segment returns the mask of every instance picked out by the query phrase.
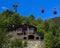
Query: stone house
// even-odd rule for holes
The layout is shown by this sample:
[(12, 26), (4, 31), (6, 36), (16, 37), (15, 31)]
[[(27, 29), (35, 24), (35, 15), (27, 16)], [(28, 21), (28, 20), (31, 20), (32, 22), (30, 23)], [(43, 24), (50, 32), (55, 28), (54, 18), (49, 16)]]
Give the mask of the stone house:
[(10, 31), (8, 35), (10, 38), (18, 38), (26, 40), (40, 40), (40, 37), (37, 33), (36, 35), (37, 29), (35, 26), (31, 25), (23, 24), (25, 25), (21, 25), (17, 27), (16, 28), (14, 31)]

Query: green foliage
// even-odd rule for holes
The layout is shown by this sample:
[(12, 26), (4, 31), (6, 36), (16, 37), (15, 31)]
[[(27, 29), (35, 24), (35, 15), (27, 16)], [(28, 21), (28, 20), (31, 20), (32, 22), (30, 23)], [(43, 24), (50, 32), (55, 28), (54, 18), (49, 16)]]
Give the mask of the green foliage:
[(27, 46), (27, 42), (25, 40), (24, 42), (20, 39), (16, 39), (12, 41), (11, 42), (11, 48), (17, 48), (18, 47), (22, 48)]
[(32, 14), (29, 16), (29, 20), (34, 20), (35, 18), (33, 14)]
[(60, 26), (60, 17), (56, 17), (49, 20), (53, 20), (56, 25), (56, 26)]
[(44, 34), (45, 33), (44, 26), (43, 24), (39, 24), (35, 27), (37, 27), (37, 34), (41, 35), (39, 34), (43, 33)]
[(54, 24), (55, 23), (49, 20), (47, 21), (49, 21), (48, 24), (49, 27), (46, 29), (49, 29), (44, 31), (49, 31), (45, 33), (44, 38), (44, 44), (45, 44), (44, 48), (60, 48), (59, 44), (60, 46), (60, 41), (58, 41), (60, 36), (58, 35), (60, 34), (59, 31), (59, 27)]
[(11, 22), (8, 22), (12, 25), (19, 26), (20, 24), (20, 20), (19, 15), (15, 13), (15, 14), (12, 15), (9, 20)]
[(17, 48), (18, 47), (22, 47), (22, 40), (18, 39), (16, 39), (11, 42), (11, 47), (13, 48), (13, 47)]
[(34, 15), (31, 14), (28, 18), (29, 22), (30, 25), (34, 25), (34, 21), (35, 19)]
[(18, 14), (17, 13), (13, 13), (12, 11), (7, 10), (1, 14), (0, 15), (0, 28), (3, 28), (8, 30), (13, 24), (15, 27), (20, 25), (20, 18)]
[(8, 41), (7, 34), (5, 30), (6, 29), (2, 29), (1, 27), (0, 32), (0, 48), (4, 48), (2, 47), (6, 48), (4, 47), (8, 46)]
[(24, 47), (27, 47), (27, 42), (25, 40), (24, 45)]
[[(0, 48), (2, 48), (2, 45), (7, 43), (6, 40), (7, 42), (6, 31), (7, 30), (12, 28), (12, 25), (14, 25), (14, 29), (17, 25), (18, 27), (20, 24), (24, 24), (35, 25), (37, 28), (37, 34), (44, 37), (44, 48), (60, 48), (60, 22), (59, 24), (60, 18), (54, 18), (51, 20), (52, 19), (43, 21), (40, 17), (37, 19), (35, 19), (34, 15), (31, 14), (30, 16), (26, 17), (20, 15), (9, 10), (8, 10), (4, 11), (4, 12), (0, 14)], [(22, 47), (23, 46), (27, 46), (27, 42), (24, 42), (23, 44), (22, 40), (16, 39), (15, 40), (11, 42), (11, 48)], [(2, 32), (3, 32), (3, 33), (2, 34)]]
[(60, 48), (60, 26), (57, 30), (56, 36), (57, 40), (56, 48)]
[(48, 32), (50, 33), (46, 33), (44, 36), (45, 40), (44, 38), (44, 48), (53, 48), (54, 43), (53, 45), (54, 37), (52, 33), (53, 32)]

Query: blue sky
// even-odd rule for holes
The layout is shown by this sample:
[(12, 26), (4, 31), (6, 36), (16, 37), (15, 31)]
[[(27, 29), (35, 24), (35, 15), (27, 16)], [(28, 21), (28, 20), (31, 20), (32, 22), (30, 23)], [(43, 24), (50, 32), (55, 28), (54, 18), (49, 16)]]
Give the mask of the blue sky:
[[(12, 4), (13, 5), (15, 3), (19, 4), (18, 5), (18, 7), (17, 12), (22, 15), (25, 16), (30, 16), (28, 15), (32, 14), (36, 17), (35, 18), (41, 17), (43, 19), (47, 19), (60, 16), (60, 0), (1, 0), (0, 3), (0, 12), (2, 12), (7, 9), (13, 10)], [(55, 7), (57, 11), (57, 14), (55, 16), (53, 13)], [(40, 10), (42, 9), (43, 9), (46, 11), (42, 14)]]

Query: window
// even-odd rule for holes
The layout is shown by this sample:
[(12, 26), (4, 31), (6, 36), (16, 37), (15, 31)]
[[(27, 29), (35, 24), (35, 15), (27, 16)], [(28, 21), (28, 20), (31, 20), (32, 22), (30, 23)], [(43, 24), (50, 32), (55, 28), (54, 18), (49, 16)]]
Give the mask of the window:
[(18, 32), (22, 33), (22, 29), (18, 29), (18, 30), (15, 31)]
[(30, 28), (29, 31), (31, 33), (35, 32), (34, 31), (34, 28)]
[(39, 37), (36, 37), (36, 40), (39, 40)]
[(26, 40), (26, 37), (23, 38)]

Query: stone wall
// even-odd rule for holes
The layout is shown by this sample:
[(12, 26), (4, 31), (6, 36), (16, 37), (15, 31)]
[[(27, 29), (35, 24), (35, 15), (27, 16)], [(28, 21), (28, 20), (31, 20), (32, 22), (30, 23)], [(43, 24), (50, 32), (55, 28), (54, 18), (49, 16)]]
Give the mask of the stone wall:
[(24, 48), (43, 48), (43, 41), (36, 41), (38, 40), (32, 41), (33, 40), (29, 41), (28, 39), (27, 43), (28, 41), (28, 46)]

